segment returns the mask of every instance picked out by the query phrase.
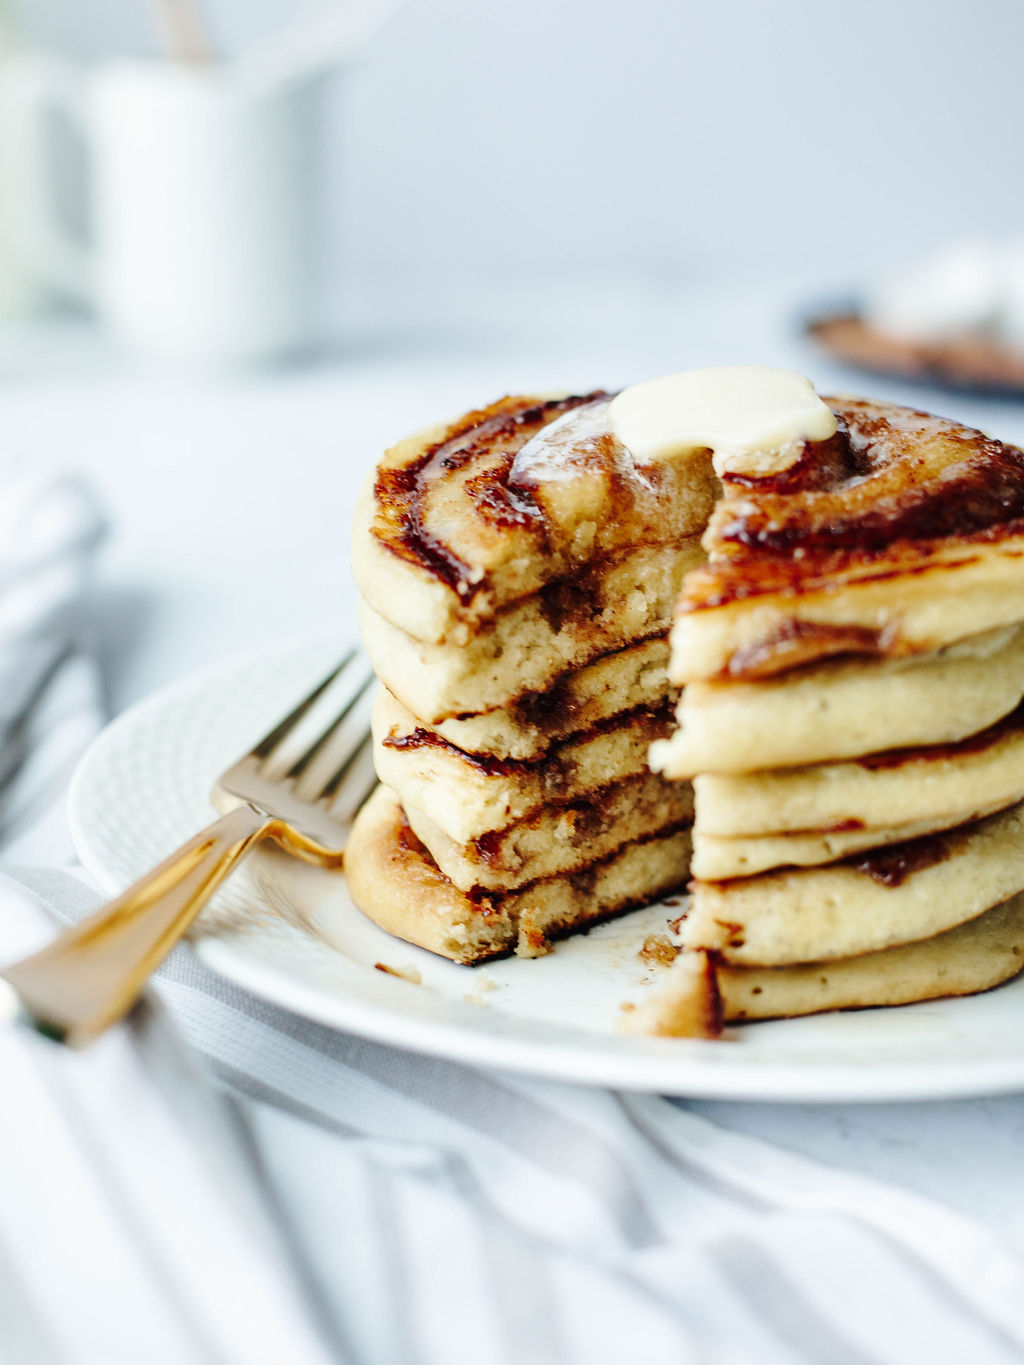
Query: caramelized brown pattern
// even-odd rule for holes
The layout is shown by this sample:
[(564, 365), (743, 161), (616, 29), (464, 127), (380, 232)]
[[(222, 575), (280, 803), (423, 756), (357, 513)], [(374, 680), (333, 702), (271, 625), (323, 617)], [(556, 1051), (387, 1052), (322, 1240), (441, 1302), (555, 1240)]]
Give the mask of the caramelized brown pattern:
[[(1024, 532), (1024, 453), (971, 428), (921, 412), (865, 400), (829, 399), (840, 423), (834, 438), (807, 446), (797, 463), (776, 476), (727, 476), (707, 534), (712, 562), (688, 574), (683, 608), (701, 610), (765, 593), (804, 593), (834, 583), (854, 571), (861, 580), (929, 569), (936, 548), (962, 547), (962, 555), (944, 562), (951, 568), (972, 560), (972, 546)], [(471, 512), (482, 534), (523, 536), (539, 555), (548, 548), (548, 525), (538, 488), (511, 473), (516, 454), (531, 438), (563, 413), (608, 396), (600, 392), (546, 401), (510, 397), (467, 415), (414, 459), (403, 465), (381, 464), (376, 479), (375, 537), (393, 553), (441, 578), (467, 603), (485, 586), (486, 573), (465, 563), (424, 516), (427, 495), (449, 486)], [(567, 455), (574, 467), (602, 469), (622, 509), (655, 517), (665, 469), (644, 470), (642, 480), (615, 438), (601, 433)], [(554, 586), (546, 599), (555, 624), (564, 607)], [(788, 643), (796, 666), (803, 647), (811, 658), (822, 652), (795, 640)], [(857, 641), (855, 652), (876, 651), (875, 642)]]
[[(532, 888), (546, 882), (563, 880), (571, 884), (578, 893), (592, 894), (598, 876), (605, 866), (621, 855), (626, 847), (633, 847), (668, 839), (691, 828), (692, 819), (682, 819), (665, 825), (657, 831), (639, 836), (616, 848), (577, 871), (566, 874), (554, 874), (525, 883), (509, 893), (489, 890), (478, 886), (462, 894), (479, 909), (497, 909), (506, 896), (518, 897)], [(604, 917), (611, 918), (637, 906), (649, 903), (644, 898), (624, 904)], [(557, 937), (557, 931), (548, 930), (548, 937)], [(436, 867), (426, 850), (423, 855)], [(680, 876), (680, 886), (684, 883), (686, 877)], [(572, 932), (571, 926), (566, 932)]]
[[(609, 800), (630, 789), (641, 792), (650, 775), (645, 772), (624, 778), (617, 778), (582, 795), (566, 800), (553, 798), (508, 826), (487, 831), (467, 843), (466, 851), (491, 867), (497, 866), (504, 854), (503, 846), (512, 828), (536, 827), (555, 813), (568, 818), (569, 829), (563, 833), (571, 847), (576, 848), (609, 830), (615, 817), (608, 810)], [(693, 826), (693, 815), (679, 816), (683, 827)]]
[(957, 565), (972, 560), (971, 546), (1024, 532), (1024, 453), (968, 427), (918, 411), (862, 400), (828, 399), (841, 424), (832, 440), (809, 447), (797, 464), (777, 477), (729, 479), (713, 516), (706, 541), (712, 554), (709, 564), (688, 574), (684, 595), (685, 610), (699, 610), (766, 593), (803, 593), (835, 582), (850, 572), (880, 578), (927, 569), (935, 548), (964, 547)]
[[(828, 866), (839, 868), (846, 867), (863, 873), (879, 883), (891, 888), (898, 886), (910, 875), (944, 860), (948, 855), (949, 840), (969, 827), (974, 821), (968, 821), (954, 829), (928, 835), (852, 855)], [(692, 880), (688, 888), (694, 892), (702, 885), (714, 886), (720, 890), (750, 885), (750, 879), (734, 877), (715, 881)], [(783, 869), (763, 874), (771, 879), (801, 874), (803, 870), (794, 871)], [(716, 920), (729, 931), (742, 932), (742, 925)], [(830, 829), (858, 828), (858, 821), (848, 825), (844, 822)], [(734, 939), (731, 946), (739, 946)]]
[(722, 480), (728, 490), (742, 488), (785, 495), (833, 489), (845, 481), (868, 474), (870, 470), (865, 447), (843, 418), (837, 416), (837, 430), (832, 437), (820, 442), (804, 442), (801, 455), (795, 463), (775, 474), (758, 476), (728, 472)]
[(396, 466), (383, 463), (378, 469), (375, 486), (376, 511), (373, 535), (397, 556), (426, 569), (454, 589), (466, 601), (482, 588), (467, 564), (425, 524), (422, 511), (426, 488), (463, 470), (469, 465), (479, 466), (465, 484), (480, 519), (497, 528), (514, 526), (535, 532), (539, 548), (544, 547), (544, 525), (528, 489), (511, 489), (508, 480), (514, 455), (532, 436), (564, 412), (606, 395), (596, 393), (539, 402), (532, 398), (506, 397), (486, 408), (471, 412), (448, 428), (445, 435), (408, 464)]
[(388, 734), (382, 741), (383, 746), (398, 751), (406, 751), (433, 748), (456, 755), (460, 759), (467, 761), (479, 770), (490, 776), (509, 776), (522, 773), (527, 764), (523, 761), (499, 758), (491, 755), (470, 753), (462, 750), (436, 732), (424, 727), (417, 727), (403, 734)]
[[(506, 759), (483, 753), (476, 753), (463, 750), (436, 732), (424, 727), (417, 727), (403, 734), (389, 734), (381, 741), (385, 747), (400, 751), (428, 748), (434, 748), (453, 754), (489, 776), (525, 777), (533, 772), (543, 772), (550, 761), (548, 754), (534, 760)], [(656, 737), (663, 737), (671, 727), (673, 709), (671, 701), (667, 701), (660, 707), (641, 706), (594, 723), (584, 732), (588, 738), (616, 731), (640, 727), (653, 728)], [(576, 738), (571, 735), (566, 737), (566, 742)]]
[(510, 481), (516, 451), (507, 451), (493, 468), (467, 479), (465, 488), (479, 515), (486, 522), (495, 527), (535, 527), (542, 523), (543, 515), (531, 488), (523, 485), (512, 485)]
[[(830, 400), (840, 425), (831, 440), (807, 446), (797, 464), (770, 478), (727, 477), (707, 534), (711, 562), (687, 575), (683, 609), (696, 610), (769, 593), (800, 594), (841, 584), (851, 574), (864, 581), (933, 570), (935, 549), (943, 549), (942, 568), (953, 570), (973, 560), (981, 543), (1024, 533), (1024, 454), (973, 429), (919, 412), (860, 400)], [(551, 555), (552, 543), (543, 491), (512, 475), (516, 452), (559, 415), (604, 396), (594, 394), (542, 402), (508, 397), (455, 423), (438, 441), (400, 468), (383, 464), (377, 476), (375, 536), (393, 552), (438, 576), (467, 603), (488, 584), (485, 570), (465, 563), (431, 527), (445, 527), (444, 490), (452, 490), (483, 532), (494, 538), (515, 537), (524, 557)], [(892, 647), (887, 628), (845, 627), (790, 621), (733, 655), (728, 675), (752, 679), (807, 665), (822, 657), (886, 655)], [(644, 512), (636, 525), (656, 527), (661, 485), (643, 470), (643, 498), (636, 500), (637, 471), (619, 467), (628, 456), (609, 434), (600, 433), (571, 448), (570, 464), (606, 472), (613, 510)], [(549, 628), (557, 632), (570, 614), (593, 613), (602, 607), (601, 576), (606, 566), (599, 551), (585, 571), (568, 572), (559, 559), (555, 578), (541, 585), (538, 600)], [(545, 724), (563, 709), (558, 688), (521, 699), (523, 721)], [(428, 490), (434, 507), (428, 528), (424, 514)]]
[(703, 971), (705, 982), (704, 1006), (705, 1010), (703, 1036), (709, 1039), (716, 1039), (723, 1033), (725, 1021), (725, 1011), (716, 969), (716, 963), (713, 954), (705, 953)]
[(819, 659), (824, 655), (856, 654), (861, 656), (884, 655), (893, 632), (890, 627), (872, 628), (848, 625), (839, 626), (796, 620), (792, 620), (757, 640), (734, 651), (729, 663), (729, 673), (748, 680), (796, 668)]
[(943, 861), (948, 855), (947, 839), (940, 835), (927, 835), (920, 838), (878, 849), (847, 860), (847, 865), (869, 876), (877, 882), (889, 888), (898, 887), (911, 875)]
[[(542, 690), (525, 690), (509, 701), (506, 707), (493, 709), (507, 709), (523, 727), (535, 728), (542, 733), (556, 732), (560, 739), (571, 738), (580, 728), (573, 729), (572, 724), (580, 712), (588, 703), (573, 699), (573, 685), (578, 669), (572, 668), (558, 675), (550, 687)], [(638, 635), (624, 648), (596, 656), (590, 663), (595, 663), (616, 654), (623, 654), (634, 647), (665, 637), (663, 629), (655, 629), (650, 632)], [(465, 711), (456, 713), (450, 719), (467, 720), (486, 713)], [(582, 572), (576, 581), (583, 584), (581, 595), (586, 593), (586, 575)], [(669, 696), (675, 701), (678, 697), (678, 689), (670, 689)], [(599, 572), (605, 561), (598, 562)], [(541, 596), (550, 584), (541, 589)], [(554, 580), (556, 589), (559, 580)]]
[[(567, 881), (581, 898), (592, 894), (599, 875), (605, 866), (623, 853), (623, 846), (613, 850), (587, 867), (569, 875), (559, 874), (537, 879), (505, 894), (478, 887), (466, 893), (456, 893), (473, 907), (473, 912), (485, 920), (501, 919), (505, 912), (503, 902), (510, 897), (514, 905), (525, 892), (548, 881)], [(451, 882), (440, 870), (429, 852), (408, 825), (404, 812), (400, 812), (393, 858), (407, 864), (412, 858), (431, 884), (453, 889)], [(577, 916), (563, 924), (547, 924), (544, 931), (526, 929), (525, 936), (536, 951), (543, 951), (550, 942), (581, 931)], [(646, 897), (628, 899), (603, 913), (588, 918), (583, 931), (648, 903)], [(682, 821), (665, 826), (659, 831), (638, 838), (630, 844), (642, 845), (672, 838), (686, 830), (691, 822)], [(514, 943), (486, 955), (492, 961), (514, 953)], [(485, 960), (481, 957), (468, 966)]]

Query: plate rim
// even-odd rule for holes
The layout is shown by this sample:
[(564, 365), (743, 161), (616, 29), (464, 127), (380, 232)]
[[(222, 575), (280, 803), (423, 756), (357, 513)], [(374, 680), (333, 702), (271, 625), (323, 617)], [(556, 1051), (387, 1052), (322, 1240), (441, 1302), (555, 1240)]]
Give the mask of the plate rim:
[[(426, 1018), (303, 980), (286, 968), (274, 968), (225, 937), (211, 933), (184, 943), (203, 967), (262, 1000), (321, 1026), (426, 1056), (533, 1077), (585, 1085), (690, 1098), (773, 1103), (870, 1103), (959, 1099), (1015, 1093), (1024, 1089), (1024, 1054), (973, 1059), (850, 1064), (842, 1055), (833, 1060), (765, 1059), (763, 1053), (746, 1065), (735, 1051), (743, 1042), (670, 1039), (638, 1039), (570, 1031), (542, 1046), (530, 1036), (516, 1037), (514, 1017), (506, 1033), (472, 1028), (459, 1021)], [(85, 869), (109, 895), (119, 894), (129, 883), (107, 865), (91, 841), (83, 819), (81, 795), (94, 770), (121, 735), (188, 689), (201, 692), (224, 677), (340, 637), (327, 630), (292, 635), (192, 671), (133, 703), (99, 731), (78, 761), (68, 789), (67, 816), (74, 848)], [(394, 992), (413, 989), (405, 982), (387, 982)]]

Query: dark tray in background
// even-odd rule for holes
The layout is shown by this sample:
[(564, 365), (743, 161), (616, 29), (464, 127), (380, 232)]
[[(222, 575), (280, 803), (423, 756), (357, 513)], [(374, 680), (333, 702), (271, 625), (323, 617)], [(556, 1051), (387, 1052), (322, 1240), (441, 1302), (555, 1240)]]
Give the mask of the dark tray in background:
[(868, 372), (928, 384), (946, 389), (977, 394), (1024, 397), (1024, 350), (1018, 350), (996, 340), (968, 334), (938, 342), (914, 342), (887, 334), (870, 325), (855, 310), (814, 317), (805, 324), (805, 332), (833, 357)]

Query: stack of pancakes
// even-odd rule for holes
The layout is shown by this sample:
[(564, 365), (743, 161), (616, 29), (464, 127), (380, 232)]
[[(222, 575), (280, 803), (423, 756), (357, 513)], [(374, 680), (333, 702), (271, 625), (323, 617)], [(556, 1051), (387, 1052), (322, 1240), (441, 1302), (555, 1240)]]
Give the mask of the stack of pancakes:
[[(386, 929), (463, 963), (512, 952), (531, 956), (545, 951), (551, 939), (647, 901), (687, 878), (693, 789), (649, 771), (648, 746), (671, 729), (667, 631), (686, 572), (704, 560), (699, 541), (715, 495), (711, 470), (671, 471), (655, 482), (634, 477), (607, 428), (607, 395), (559, 399), (509, 398), (387, 451), (360, 500), (354, 554), (364, 640), (382, 685), (374, 722), (376, 765), (382, 784), (358, 822), (345, 861), (355, 902)], [(568, 481), (550, 480), (552, 468), (571, 470)]]
[[(354, 555), (365, 643), (384, 687), (374, 725), (381, 788), (357, 820), (345, 861), (356, 904), (391, 932), (462, 962), (545, 951), (551, 939), (653, 898), (688, 878), (694, 791), (693, 904), (680, 928), (684, 950), (635, 1022), (655, 1032), (714, 1032), (715, 1022), (920, 999), (983, 989), (1016, 973), (1024, 956), (1024, 535), (1024, 455), (976, 431), (911, 410), (857, 400), (827, 400), (838, 421), (834, 437), (805, 443), (790, 464), (769, 474), (714, 473), (708, 449), (641, 467), (613, 433), (606, 393), (570, 398), (510, 398), (398, 445), (386, 454), (360, 501)], [(668, 738), (675, 687), (681, 686), (677, 730)]]
[(685, 997), (718, 988), (726, 1019), (766, 1017), (869, 1004), (890, 1004), (984, 989), (1018, 972), (1024, 950), (1024, 672), (1024, 454), (963, 426), (920, 413), (854, 400), (829, 400), (839, 424), (833, 440), (807, 446), (800, 459), (774, 479), (726, 479), (705, 538), (710, 562), (688, 576), (672, 638), (671, 676), (683, 686), (678, 731), (651, 755), (659, 771), (696, 782), (693, 903), (680, 932), (685, 949), (709, 954), (705, 973), (684, 961), (654, 1007), (674, 1010)]

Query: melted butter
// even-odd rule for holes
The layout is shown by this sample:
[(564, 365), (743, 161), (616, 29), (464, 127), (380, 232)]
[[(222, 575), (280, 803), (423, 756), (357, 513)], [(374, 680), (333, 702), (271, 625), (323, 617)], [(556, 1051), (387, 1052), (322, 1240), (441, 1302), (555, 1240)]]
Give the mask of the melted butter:
[(733, 474), (763, 476), (780, 473), (799, 460), (805, 442), (826, 440), (836, 432), (836, 419), (805, 377), (795, 372), (760, 366), (730, 366), (689, 371), (634, 385), (620, 393), (609, 405), (608, 417), (613, 433), (630, 452), (638, 465), (652, 465), (708, 448), (718, 477)]
[(578, 471), (579, 464), (598, 439), (610, 433), (609, 400), (603, 399), (571, 410), (544, 427), (519, 450), (512, 465), (511, 480), (513, 484), (535, 484), (573, 477)]

